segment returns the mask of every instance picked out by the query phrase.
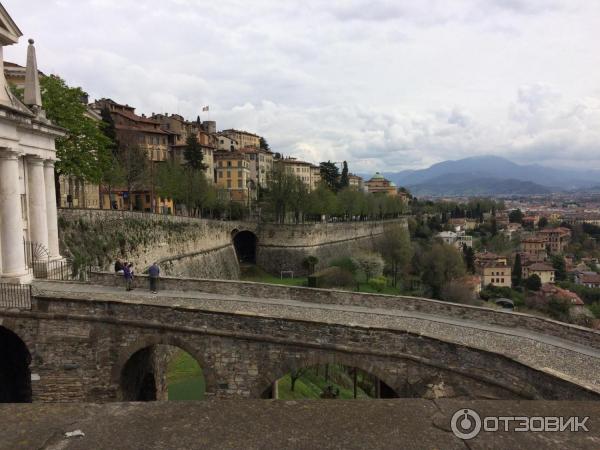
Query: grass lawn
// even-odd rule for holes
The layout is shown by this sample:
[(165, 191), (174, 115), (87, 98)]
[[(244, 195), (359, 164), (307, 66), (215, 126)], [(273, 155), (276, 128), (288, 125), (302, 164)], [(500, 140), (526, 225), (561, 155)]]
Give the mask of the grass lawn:
[(200, 400), (204, 398), (205, 387), (205, 383), (201, 368), (194, 358), (184, 351), (180, 351), (173, 357), (168, 366), (167, 371), (168, 395), (169, 400)]
[[(291, 391), (291, 376), (288, 374), (278, 380), (278, 399), (288, 400), (301, 399), (319, 399), (322, 393), (328, 385), (333, 386), (334, 390), (339, 389), (339, 399), (354, 399), (350, 376), (343, 385), (330, 380), (326, 381), (324, 376), (318, 376), (310, 370), (304, 374), (296, 381), (294, 391)], [(357, 389), (357, 399), (366, 399), (370, 398), (359, 386)]]
[(260, 283), (277, 284), (291, 286), (307, 286), (307, 277), (282, 278), (269, 274), (262, 269), (256, 266), (241, 267), (242, 271), (240, 279), (243, 281), (260, 282)]

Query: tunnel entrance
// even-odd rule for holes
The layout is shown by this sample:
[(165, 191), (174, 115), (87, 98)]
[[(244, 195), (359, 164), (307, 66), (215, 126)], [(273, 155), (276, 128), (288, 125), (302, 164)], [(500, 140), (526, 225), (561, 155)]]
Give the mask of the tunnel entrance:
[(233, 237), (233, 243), (235, 248), (236, 254), (240, 262), (245, 263), (256, 264), (256, 256), (257, 238), (255, 234), (249, 231), (245, 230), (236, 233)]
[(397, 392), (377, 377), (361, 369), (340, 364), (323, 364), (294, 370), (285, 375), (274, 383), (262, 394), (262, 398), (295, 399), (365, 399), (398, 398)]
[(176, 346), (156, 344), (142, 349), (134, 353), (125, 364), (121, 373), (121, 388), (123, 401), (187, 400), (200, 400), (204, 398), (205, 386), (204, 377), (200, 366), (196, 360), (188, 353)]
[(24, 403), (32, 401), (31, 380), (31, 375), (29, 366), (31, 361), (31, 357), (26, 345), (18, 336), (11, 331), (3, 327), (0, 327), (0, 403)]

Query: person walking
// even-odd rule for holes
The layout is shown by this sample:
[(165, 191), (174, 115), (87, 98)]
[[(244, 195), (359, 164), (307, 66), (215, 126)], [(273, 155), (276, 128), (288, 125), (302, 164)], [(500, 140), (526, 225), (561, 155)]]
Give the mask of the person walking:
[(150, 291), (155, 294), (157, 293), (157, 289), (158, 281), (160, 273), (160, 269), (156, 261), (150, 267), (148, 270), (149, 278)]
[(124, 266), (123, 273), (125, 281), (126, 288), (126, 292), (132, 290), (133, 275), (133, 267), (132, 263), (125, 263)]

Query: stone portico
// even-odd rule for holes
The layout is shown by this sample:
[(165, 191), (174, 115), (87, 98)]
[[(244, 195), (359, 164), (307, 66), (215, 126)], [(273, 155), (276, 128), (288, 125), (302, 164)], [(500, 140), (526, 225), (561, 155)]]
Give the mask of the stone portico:
[(4, 8), (0, 4), (0, 282), (26, 283), (32, 279), (31, 269), (27, 268), (26, 241), (46, 250), (50, 260), (62, 258), (59, 253), (54, 167), (56, 159), (55, 139), (64, 135), (64, 131), (51, 123), (45, 116), (42, 105), (34, 42), (30, 38), (27, 53), (26, 78), (23, 103), (11, 92), (4, 76), (3, 63), (3, 47), (17, 43), (22, 33)]

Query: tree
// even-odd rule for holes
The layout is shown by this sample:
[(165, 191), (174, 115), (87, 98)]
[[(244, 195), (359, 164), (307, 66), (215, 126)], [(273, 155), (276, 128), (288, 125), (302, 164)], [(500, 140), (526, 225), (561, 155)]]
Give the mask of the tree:
[(123, 130), (119, 135), (117, 143), (118, 147), (117, 156), (118, 161), (123, 170), (123, 181), (126, 187), (129, 201), (129, 210), (133, 210), (133, 191), (143, 189), (148, 179), (148, 173), (150, 169), (150, 165), (146, 151), (139, 146), (139, 140), (136, 132), (132, 130)]
[(291, 387), (290, 387), (292, 392), (294, 391), (297, 380), (305, 373), (306, 369), (304, 368), (299, 368), (301, 369), (292, 370), (290, 373)]
[(314, 273), (314, 270), (319, 261), (320, 260), (316, 257), (312, 255), (310, 255), (304, 259), (302, 263), (304, 267), (308, 270), (310, 274)]
[(446, 301), (464, 304), (477, 304), (475, 294), (471, 288), (463, 282), (459, 280), (451, 280), (443, 285), (440, 294), (441, 298)]
[(540, 277), (536, 274), (534, 274), (525, 279), (525, 286), (528, 290), (533, 291), (538, 291), (540, 290), (542, 285)]
[(463, 256), (466, 268), (470, 273), (475, 273), (475, 253), (472, 247), (465, 245), (463, 247)]
[(509, 214), (509, 219), (510, 223), (522, 223), (523, 215), (522, 211), (519, 209), (515, 209), (517, 210), (512, 210)]
[(432, 296), (436, 298), (440, 297), (442, 287), (447, 283), (455, 279), (462, 277), (466, 272), (462, 256), (457, 249), (452, 246), (442, 243), (435, 242), (430, 249), (424, 253), (422, 264), (422, 279), (424, 283), (428, 285), (431, 290)]
[(545, 217), (541, 217), (538, 222), (538, 227), (541, 228), (545, 228), (548, 224), (548, 219)]
[(555, 270), (555, 281), (563, 281), (567, 279), (567, 273), (565, 260), (562, 255), (553, 255), (551, 259), (552, 266)]
[(413, 251), (412, 246), (407, 228), (400, 225), (394, 225), (385, 229), (379, 245), (380, 251), (383, 257), (389, 265), (392, 278), (392, 283), (395, 288), (397, 286), (398, 274), (401, 272), (407, 272), (411, 260), (413, 256)]
[(320, 171), (321, 179), (332, 192), (337, 192), (339, 188), (339, 183), (340, 175), (338, 167), (332, 161), (320, 162)]
[(519, 253), (517, 253), (515, 259), (512, 271), (512, 283), (513, 287), (517, 287), (521, 285), (523, 281), (522, 276), (522, 266), (521, 257)]
[(348, 165), (346, 161), (343, 162), (343, 167), (339, 183), (339, 189), (343, 189), (349, 186), (349, 178)]
[(203, 153), (201, 145), (197, 138), (196, 134), (190, 134), (186, 140), (186, 146), (183, 153), (187, 166), (193, 170), (197, 171), (201, 170), (205, 170), (207, 166), (203, 162)]
[(383, 259), (379, 253), (366, 252), (358, 255), (353, 258), (355, 262), (359, 269), (364, 273), (367, 283), (371, 277), (375, 277), (380, 276), (383, 272), (384, 263)]
[[(81, 101), (86, 95), (80, 87), (69, 87), (63, 79), (54, 75), (41, 77), (40, 82), (43, 106), (47, 117), (57, 125), (67, 130), (67, 136), (56, 139), (56, 154), (58, 159), (55, 166), (55, 174), (68, 176), (95, 183), (100, 183), (102, 176), (102, 169), (101, 160), (105, 158), (106, 154), (113, 145), (112, 141), (102, 130), (102, 123), (91, 119), (87, 114), (87, 105)], [(59, 187), (57, 182), (57, 196), (60, 196)]]
[(260, 141), (259, 146), (260, 144), (260, 149), (267, 150), (265, 151), (270, 151), (270, 147), (267, 141), (264, 137), (260, 137)]

